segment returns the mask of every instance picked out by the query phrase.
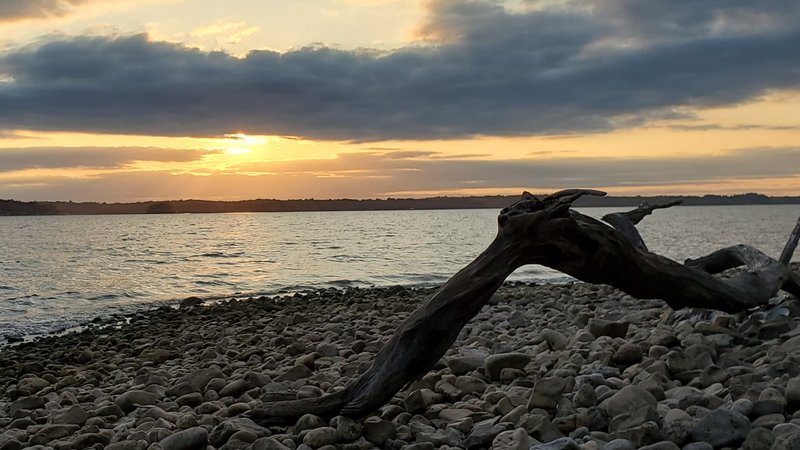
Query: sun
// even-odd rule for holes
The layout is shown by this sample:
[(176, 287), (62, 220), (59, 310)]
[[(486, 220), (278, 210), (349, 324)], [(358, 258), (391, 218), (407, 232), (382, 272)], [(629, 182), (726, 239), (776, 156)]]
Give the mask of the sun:
[(267, 144), (268, 140), (268, 136), (254, 135), (247, 135), (243, 133), (234, 133), (232, 134), (226, 134), (225, 137), (226, 140), (235, 142), (246, 145), (263, 145)]
[(251, 153), (252, 150), (248, 148), (240, 147), (229, 147), (225, 149), (225, 150), (228, 155), (241, 155)]
[(268, 140), (267, 136), (252, 136), (241, 133), (225, 134), (225, 142), (231, 144), (224, 149), (228, 155), (241, 155), (251, 153), (253, 146), (262, 146), (267, 144)]

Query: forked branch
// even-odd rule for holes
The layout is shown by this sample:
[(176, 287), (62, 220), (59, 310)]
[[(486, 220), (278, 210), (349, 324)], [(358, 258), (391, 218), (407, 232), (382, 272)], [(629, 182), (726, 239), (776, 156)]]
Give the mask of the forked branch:
[(800, 218), (798, 221), (790, 235), (784, 248), (778, 260), (781, 264), (788, 265), (792, 258), (797, 246), (800, 239)]
[(647, 250), (647, 247), (639, 232), (635, 226), (645, 217), (650, 214), (656, 209), (660, 209), (667, 208), (681, 204), (683, 200), (681, 199), (665, 203), (652, 205), (647, 202), (643, 202), (635, 209), (630, 211), (606, 214), (601, 219), (609, 224), (622, 234), (636, 247), (643, 250)]

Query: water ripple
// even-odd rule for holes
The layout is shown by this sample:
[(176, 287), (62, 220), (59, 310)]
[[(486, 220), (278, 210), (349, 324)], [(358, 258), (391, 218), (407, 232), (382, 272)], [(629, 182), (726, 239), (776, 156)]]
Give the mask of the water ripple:
[[(0, 334), (46, 332), (71, 326), (91, 318), (174, 301), (193, 295), (217, 299), (232, 295), (253, 296), (330, 287), (344, 288), (401, 284), (430, 285), (441, 283), (480, 253), (496, 234), (496, 210), (395, 211), (320, 213), (262, 213), (177, 215), (0, 217), (0, 248), (4, 252), (0, 269)], [(800, 213), (800, 206), (679, 207), (654, 214), (641, 223), (640, 229), (651, 250), (678, 260), (698, 256), (735, 243), (747, 243), (776, 256)], [(544, 267), (530, 266), (511, 274), (514, 280), (566, 280), (565, 276)], [(597, 218), (612, 210), (594, 207), (583, 211)]]

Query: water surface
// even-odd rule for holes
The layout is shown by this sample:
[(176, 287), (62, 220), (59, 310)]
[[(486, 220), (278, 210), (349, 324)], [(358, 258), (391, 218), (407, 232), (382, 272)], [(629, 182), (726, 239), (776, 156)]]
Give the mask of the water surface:
[[(443, 282), (482, 251), (495, 235), (497, 210), (438, 210), (434, 211), (384, 211), (91, 216), (0, 217), (0, 335), (11, 333), (31, 334), (50, 331), (84, 322), (94, 317), (191, 296), (218, 297), (270, 294), (322, 287), (375, 286), (401, 284), (434, 284)], [(651, 250), (680, 261), (737, 243), (749, 244), (777, 257), (800, 213), (800, 206), (743, 206), (677, 207), (653, 213), (639, 225), (643, 236)], [(564, 280), (564, 275), (542, 267), (529, 266), (512, 275), (515, 280)], [(581, 212), (597, 217), (613, 210), (606, 208), (582, 208)]]

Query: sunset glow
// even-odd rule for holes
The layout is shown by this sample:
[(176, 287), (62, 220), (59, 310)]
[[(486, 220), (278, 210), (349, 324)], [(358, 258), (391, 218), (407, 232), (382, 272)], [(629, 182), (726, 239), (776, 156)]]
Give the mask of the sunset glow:
[[(0, 19), (0, 179), (0, 199), (118, 201), (191, 198), (373, 198), (448, 195), (516, 194), (522, 189), (545, 191), (565, 187), (597, 187), (615, 194), (733, 194), (753, 191), (776, 195), (800, 194), (800, 85), (796, 41), (800, 9), (778, 2), (751, 10), (740, 5), (735, 15), (722, 6), (710, 6), (692, 22), (682, 16), (653, 18), (619, 0), (589, 7), (577, 2), (447, 0), (393, 1), (226, 2), (226, 6), (203, 0), (44, 2), (54, 9), (45, 15), (20, 3)], [(662, 24), (674, 19), (671, 29), (644, 26), (650, 19)], [(747, 20), (754, 13), (764, 22)]]

